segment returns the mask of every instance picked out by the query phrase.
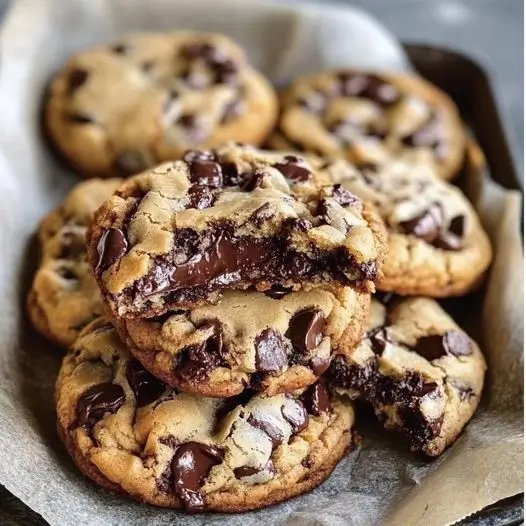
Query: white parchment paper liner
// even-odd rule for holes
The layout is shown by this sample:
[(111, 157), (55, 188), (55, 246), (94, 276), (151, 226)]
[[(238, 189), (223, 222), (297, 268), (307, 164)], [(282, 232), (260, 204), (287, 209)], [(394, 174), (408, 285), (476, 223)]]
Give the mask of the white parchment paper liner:
[[(482, 345), (490, 365), (484, 402), (460, 440), (435, 463), (426, 462), (398, 447), (376, 427), (362, 429), (365, 438), (360, 448), (351, 453), (338, 467), (330, 479), (314, 492), (270, 509), (237, 516), (211, 515), (190, 517), (177, 512), (140, 505), (104, 491), (85, 481), (73, 467), (56, 435), (52, 390), (61, 353), (35, 335), (25, 320), (21, 307), (36, 261), (36, 251), (30, 240), (40, 217), (57, 203), (77, 178), (64, 170), (49, 154), (39, 134), (39, 112), (41, 96), (48, 78), (72, 52), (130, 31), (187, 28), (225, 32), (245, 46), (253, 62), (279, 85), (299, 74), (345, 65), (393, 70), (407, 69), (407, 60), (393, 36), (362, 12), (322, 6), (258, 5), (250, 1), (90, 0), (18, 0), (8, 15), (0, 36), (0, 298), (0, 482), (53, 525), (177, 524), (181, 525), (222, 524), (251, 526), (257, 524), (317, 525), (422, 524), (429, 526), (449, 524), (492, 503), (523, 491), (522, 383), (523, 319), (523, 261), (520, 231), (520, 194), (500, 188), (476, 169), (467, 178), (467, 187), (483, 218), (496, 252), (486, 292), (452, 304), (453, 310), (473, 313), (463, 322)], [(474, 150), (474, 164), (481, 160)]]

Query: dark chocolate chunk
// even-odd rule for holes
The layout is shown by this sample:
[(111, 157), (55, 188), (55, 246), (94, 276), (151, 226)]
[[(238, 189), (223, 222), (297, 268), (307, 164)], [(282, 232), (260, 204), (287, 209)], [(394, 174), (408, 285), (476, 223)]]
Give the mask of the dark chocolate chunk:
[(371, 344), (372, 349), (375, 354), (381, 356), (388, 342), (390, 341), (386, 330), (384, 327), (380, 327), (369, 332), (368, 337)]
[(250, 415), (246, 422), (253, 427), (261, 430), (268, 436), (271, 441), (273, 449), (279, 446), (283, 441), (283, 436), (280, 430), (271, 421), (264, 418), (264, 415), (258, 413), (257, 418), (252, 415)]
[(285, 231), (286, 230), (304, 232), (306, 232), (312, 228), (312, 223), (304, 218), (290, 218), (283, 222)]
[(126, 367), (126, 377), (129, 384), (135, 395), (137, 406), (142, 407), (148, 405), (156, 400), (162, 395), (165, 390), (165, 384), (145, 370), (137, 360), (131, 360)]
[(124, 234), (119, 228), (108, 228), (102, 235), (99, 240), (97, 247), (99, 258), (95, 271), (97, 273), (105, 270), (115, 262), (126, 254), (128, 247), (128, 243)]
[(152, 156), (146, 152), (134, 150), (131, 150), (120, 153), (116, 158), (116, 165), (119, 171), (126, 175), (131, 175), (136, 174), (150, 167), (154, 162)]
[(189, 208), (200, 209), (205, 209), (211, 207), (214, 201), (214, 195), (208, 185), (195, 184), (188, 190), (189, 202)]
[(329, 395), (325, 387), (322, 383), (318, 382), (309, 387), (302, 395), (302, 400), (308, 413), (318, 417), (323, 413), (331, 411), (332, 407)]
[(284, 418), (292, 427), (292, 433), (295, 434), (301, 431), (307, 427), (309, 418), (305, 407), (301, 401), (290, 397), (287, 402), (281, 408), (281, 412)]
[(79, 426), (88, 427), (92, 427), (107, 413), (115, 413), (125, 402), (126, 398), (123, 388), (119, 385), (107, 382), (94, 385), (84, 392), (78, 400), (76, 408), (76, 413)]
[(215, 82), (219, 84), (225, 84), (233, 86), (237, 83), (238, 73), (238, 67), (236, 63), (232, 60), (225, 57), (224, 59), (212, 61), (210, 65), (213, 69), (215, 74)]
[(277, 300), (281, 299), (292, 292), (292, 287), (286, 287), (279, 285), (274, 285), (270, 288), (272, 289), (267, 290), (264, 294), (269, 297)]
[(430, 361), (449, 355), (458, 357), (471, 355), (473, 351), (470, 338), (463, 332), (459, 330), (449, 330), (440, 336), (440, 334), (421, 337), (416, 343), (414, 348), (417, 353)]
[(451, 221), (448, 230), (441, 233), (435, 241), (436, 246), (445, 250), (460, 250), (464, 247), (465, 224), (465, 216), (461, 215), (456, 215)]
[(190, 163), (190, 179), (193, 184), (208, 185), (210, 186), (221, 187), (223, 182), (221, 167), (218, 163), (210, 160), (202, 160), (196, 159)]
[(436, 113), (414, 132), (406, 137), (402, 138), (402, 142), (405, 146), (414, 147), (425, 147), (432, 148), (439, 159), (443, 158), (445, 155), (444, 132), (442, 126), (440, 115)]
[(221, 332), (218, 329), (216, 333), (205, 341), (198, 344), (192, 345), (182, 350), (175, 360), (175, 373), (182, 378), (205, 378), (211, 370), (217, 367), (226, 365), (223, 358), (223, 340)]
[(192, 128), (196, 127), (197, 122), (195, 114), (187, 113), (186, 114), (182, 114), (178, 117), (176, 123), (186, 128)]
[(217, 447), (197, 442), (188, 442), (183, 444), (177, 449), (171, 462), (171, 467), (174, 480), (174, 486), (175, 492), (182, 502), (187, 511), (196, 512), (204, 509), (205, 505), (203, 495), (198, 491), (212, 467), (220, 463), (223, 458), (223, 452)]
[(254, 342), (256, 367), (257, 371), (266, 373), (279, 371), (285, 367), (287, 363), (287, 354), (286, 343), (281, 334), (271, 328), (267, 328), (256, 337)]
[(466, 219), (464, 215), (458, 215), (453, 217), (450, 223), (448, 230), (457, 236), (462, 238), (465, 234), (466, 223)]
[(331, 356), (324, 357), (326, 356), (314, 356), (310, 361), (310, 366), (316, 376), (321, 376), (329, 367), (331, 363)]
[(67, 89), (67, 93), (70, 97), (85, 83), (89, 76), (89, 73), (85, 70), (78, 68), (74, 68), (70, 73), (68, 79)]
[(274, 168), (278, 169), (285, 177), (293, 181), (299, 182), (303, 182), (308, 180), (312, 173), (307, 169), (299, 165), (292, 161), (288, 161), (287, 163), (278, 163), (274, 165)]
[(306, 354), (319, 346), (323, 338), (323, 332), (325, 325), (325, 319), (322, 311), (315, 309), (306, 309), (295, 314), (290, 321), (289, 327), (285, 336), (290, 339), (295, 349), (302, 354)]
[(254, 211), (248, 220), (252, 222), (259, 228), (267, 221), (272, 218), (275, 214), (275, 208), (268, 203), (266, 203)]
[(429, 243), (433, 243), (435, 241), (441, 230), (443, 221), (443, 212), (441, 207), (438, 203), (434, 203), (429, 208), (429, 209), (420, 215), (414, 218), (400, 223), (401, 227), (405, 233), (414, 235)]
[(394, 299), (395, 295), (394, 293), (390, 292), (385, 292), (377, 291), (374, 296), (377, 300), (385, 306), (386, 306)]
[(222, 171), (223, 173), (224, 185), (229, 186), (239, 186), (244, 182), (245, 178), (244, 174), (239, 174), (236, 164), (231, 162), (221, 163)]
[(333, 385), (347, 389), (351, 389), (358, 392), (367, 399), (371, 399), (374, 394), (378, 367), (378, 362), (376, 357), (371, 358), (361, 365), (351, 365), (346, 363), (345, 357), (341, 355), (337, 355), (332, 361), (329, 371), (327, 375)]
[(257, 188), (262, 187), (265, 179), (265, 174), (261, 173), (257, 173), (253, 174), (246, 174), (244, 182), (241, 184), (241, 188), (245, 191), (250, 192)]
[(344, 72), (339, 75), (342, 95), (349, 96), (366, 98), (382, 106), (388, 106), (397, 102), (400, 98), (400, 94), (397, 88), (377, 75), (369, 74), (364, 74), (356, 72)]
[(259, 473), (263, 471), (273, 474), (275, 473), (275, 469), (273, 463), (271, 459), (269, 459), (266, 465), (262, 467), (257, 467), (245, 465), (234, 469), (234, 474), (237, 479), (241, 479), (245, 477), (249, 477), (255, 474)]
[(79, 280), (77, 275), (72, 268), (63, 265), (56, 267), (55, 271), (59, 276), (66, 280), (71, 281), (75, 281)]
[(337, 203), (343, 207), (346, 207), (350, 205), (354, 205), (360, 202), (359, 198), (346, 189), (340, 184), (333, 185), (332, 197)]

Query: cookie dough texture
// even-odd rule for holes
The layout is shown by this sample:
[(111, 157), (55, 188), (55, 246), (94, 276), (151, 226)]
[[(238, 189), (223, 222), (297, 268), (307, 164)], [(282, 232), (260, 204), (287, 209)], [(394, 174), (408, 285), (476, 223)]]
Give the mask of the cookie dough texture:
[(242, 49), (229, 38), (216, 34), (179, 31), (170, 33), (128, 35), (113, 44), (103, 45), (73, 55), (52, 81), (45, 108), (47, 131), (53, 143), (75, 168), (88, 176), (127, 176), (144, 170), (160, 162), (179, 158), (186, 149), (194, 147), (214, 147), (228, 140), (258, 144), (267, 136), (274, 124), (277, 113), (277, 96), (268, 81), (249, 65)]
[(260, 151), (248, 146), (228, 145), (214, 151), (188, 151), (183, 160), (164, 164), (130, 179), (97, 212), (87, 236), (88, 257), (106, 301), (115, 317), (154, 317), (171, 310), (190, 308), (204, 302), (214, 301), (221, 290), (254, 287), (266, 291), (275, 285), (295, 288), (352, 286), (359, 290), (372, 291), (377, 279), (385, 248), (385, 231), (383, 223), (372, 207), (338, 185), (332, 183), (323, 169), (316, 169), (301, 157), (283, 153)]
[(292, 149), (306, 152), (326, 158), (343, 158), (357, 164), (382, 162), (389, 158), (404, 158), (411, 162), (425, 163), (445, 179), (450, 181), (457, 175), (463, 163), (465, 148), (465, 133), (456, 107), (446, 94), (419, 77), (406, 74), (392, 74), (347, 70), (341, 70), (311, 75), (297, 79), (281, 96), (281, 111), (277, 126), (269, 141), (270, 146), (277, 149)]
[(95, 179), (77, 184), (67, 196), (61, 205), (42, 220), (38, 232), (38, 237), (41, 249), (41, 261), (34, 277), (27, 301), (27, 309), (31, 322), (44, 336), (62, 346), (66, 347), (72, 344), (81, 329), (91, 321), (102, 314), (103, 308), (99, 290), (86, 259), (85, 238), (87, 227), (95, 211), (118, 187), (122, 183), (121, 179)]
[(237, 512), (270, 505), (312, 489), (326, 478), (351, 445), (354, 416), (350, 401), (331, 395), (320, 382), (306, 391), (271, 397), (246, 393), (242, 396), (226, 399), (198, 397), (171, 390), (141, 368), (118, 339), (111, 325), (101, 317), (85, 329), (63, 362), (56, 385), (56, 397), (59, 431), (69, 452), (82, 472), (102, 486), (147, 503), (165, 507), (184, 508), (189, 511), (211, 510)]
[(382, 278), (377, 284), (379, 290), (394, 292), (401, 295), (421, 295), (435, 297), (444, 297), (462, 295), (477, 287), (482, 281), (492, 259), (492, 251), (490, 242), (473, 207), (458, 188), (438, 178), (433, 170), (424, 165), (411, 163), (400, 160), (392, 160), (360, 168), (341, 161), (322, 162), (331, 179), (362, 199), (373, 203), (385, 222), (388, 234), (388, 250), (382, 269)]
[(373, 300), (369, 329), (361, 344), (350, 352), (334, 359), (328, 374), (330, 380), (352, 399), (360, 398), (372, 404), (376, 414), (386, 428), (400, 432), (409, 442), (413, 450), (420, 451), (432, 457), (440, 455), (446, 447), (455, 441), (475, 411), (482, 393), (486, 364), (479, 347), (448, 315), (434, 300), (425, 297), (391, 301), (385, 306)]
[(367, 326), (370, 300), (370, 294), (357, 292), (347, 287), (334, 292), (318, 289), (294, 292), (281, 288), (264, 293), (255, 291), (226, 291), (216, 304), (196, 307), (192, 310), (166, 314), (159, 319), (113, 319), (114, 324), (133, 355), (154, 375), (182, 391), (209, 396), (231, 396), (239, 393), (247, 387), (272, 395), (305, 387), (315, 382), (327, 369), (333, 356), (340, 347), (352, 348), (359, 342)]

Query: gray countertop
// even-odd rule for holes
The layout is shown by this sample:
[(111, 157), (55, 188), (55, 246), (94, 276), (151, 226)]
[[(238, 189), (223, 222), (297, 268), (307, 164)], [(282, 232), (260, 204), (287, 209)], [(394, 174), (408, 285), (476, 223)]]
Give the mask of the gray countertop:
[[(405, 42), (437, 45), (461, 52), (478, 62), (487, 72), (495, 90), (498, 105), (504, 122), (505, 130), (519, 177), (523, 177), (524, 104), (523, 95), (523, 0), (334, 0), (338, 3), (363, 7), (375, 16)], [(41, 519), (0, 486), (0, 524), (12, 525), (42, 524)], [(468, 520), (464, 524), (490, 525), (520, 524), (523, 513), (522, 499), (514, 498), (503, 506), (504, 512), (478, 515)], [(0, 0), (0, 20), (8, 4), (10, 0)]]

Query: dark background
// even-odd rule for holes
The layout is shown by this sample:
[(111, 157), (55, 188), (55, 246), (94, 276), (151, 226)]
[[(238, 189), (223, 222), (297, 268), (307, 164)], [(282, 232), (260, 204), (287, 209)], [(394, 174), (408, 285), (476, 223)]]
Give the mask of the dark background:
[[(375, 16), (404, 42), (437, 45), (463, 53), (480, 64), (487, 73), (493, 88), (518, 176), (523, 181), (524, 143), (524, 91), (523, 68), (524, 40), (524, 0), (334, 0), (333, 3), (362, 7)], [(462, 524), (482, 526), (513, 524), (522, 524), (523, 508), (522, 498), (511, 498), (489, 511), (467, 520)], [(40, 518), (0, 486), (0, 526), (14, 526), (44, 524)], [(0, 0), (0, 21), (10, 1)], [(295, 0), (286, 0), (290, 3), (299, 3)], [(321, 2), (325, 0), (310, 0)]]

